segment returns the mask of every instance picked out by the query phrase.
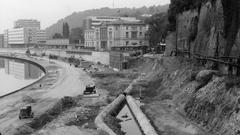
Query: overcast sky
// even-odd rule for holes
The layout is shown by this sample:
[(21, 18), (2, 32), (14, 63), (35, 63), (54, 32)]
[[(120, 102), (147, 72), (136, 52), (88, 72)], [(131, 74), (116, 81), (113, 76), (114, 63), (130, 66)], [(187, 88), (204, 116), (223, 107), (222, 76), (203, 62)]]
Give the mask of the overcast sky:
[(41, 26), (43, 29), (49, 26), (54, 23), (58, 20), (65, 17), (66, 16), (71, 14), (74, 12), (83, 11), (89, 9), (105, 7), (112, 7), (116, 8), (125, 7), (137, 7), (157, 5), (163, 5), (169, 3), (170, 0), (0, 0), (0, 33), (3, 33), (3, 30), (8, 28), (12, 28), (13, 26), (13, 22), (18, 19), (36, 19), (40, 21), (41, 21)]

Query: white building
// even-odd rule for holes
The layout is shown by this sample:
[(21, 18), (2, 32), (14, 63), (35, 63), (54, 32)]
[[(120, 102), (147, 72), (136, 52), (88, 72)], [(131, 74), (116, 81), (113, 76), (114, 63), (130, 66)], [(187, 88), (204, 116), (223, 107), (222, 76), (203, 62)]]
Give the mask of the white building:
[(8, 30), (4, 30), (4, 48), (7, 48), (8, 46)]
[(18, 47), (22, 48), (20, 47), (25, 47), (33, 45), (37, 43), (37, 41), (36, 37), (38, 29), (36, 28), (16, 28), (12, 29), (9, 29), (8, 32), (8, 44), (9, 46), (14, 48), (17, 47), (18, 49)]
[(146, 37), (147, 27), (144, 23), (140, 22), (134, 22), (128, 21), (121, 20), (113, 22), (107, 24), (108, 30), (108, 48), (119, 47), (135, 47), (144, 46), (148, 46), (148, 43)]
[(14, 28), (21, 28), (26, 27), (24, 28), (28, 27), (32, 27), (40, 29), (40, 22), (38, 20), (28, 19), (20, 19), (14, 22)]
[(38, 30), (36, 36), (37, 43), (46, 43), (47, 38), (46, 31), (44, 30)]
[(85, 18), (85, 29), (92, 29), (100, 26), (104, 23), (114, 22), (115, 21), (120, 20), (129, 21), (138, 22), (141, 20), (138, 20), (134, 17), (124, 17), (108, 16), (89, 16), (89, 18), (88, 16), (86, 20)]
[(93, 29), (88, 29), (90, 30), (85, 30), (84, 33), (84, 37), (85, 41), (84, 46), (86, 48), (95, 48), (94, 44), (95, 40), (95, 30)]
[[(131, 19), (125, 18), (123, 19), (125, 20), (117, 20), (112, 22), (104, 23), (103, 24), (92, 29), (86, 30), (85, 31), (85, 46), (86, 48), (90, 47), (94, 47), (96, 51), (97, 50), (103, 51), (104, 50), (112, 50), (116, 48), (119, 49), (129, 48), (130, 49), (135, 49), (133, 48), (140, 49), (145, 48), (149, 45), (148, 40), (146, 34), (148, 30), (148, 26), (138, 20), (130, 18)], [(130, 20), (131, 21), (126, 21), (126, 20)]]
[(32, 46), (36, 46), (34, 45), (45, 43), (47, 38), (45, 30), (40, 30), (40, 22), (36, 20), (32, 20), (22, 19), (21, 20), (17, 20), (14, 24), (14, 28), (6, 30), (5, 29), (4, 36), (4, 41), (5, 39), (4, 47), (19, 48), (27, 47)]

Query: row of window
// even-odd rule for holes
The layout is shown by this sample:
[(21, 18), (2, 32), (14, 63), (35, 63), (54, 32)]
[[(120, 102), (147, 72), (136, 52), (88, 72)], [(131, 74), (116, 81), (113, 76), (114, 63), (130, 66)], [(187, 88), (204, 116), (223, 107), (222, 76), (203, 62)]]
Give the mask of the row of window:
[[(132, 30), (137, 30), (139, 28), (140, 31), (142, 31), (143, 27), (141, 26), (137, 27), (139, 26), (126, 26), (125, 29), (127, 30), (131, 29)], [(120, 26), (115, 26), (115, 30), (119, 30), (120, 28)], [(110, 27), (109, 30), (112, 30)]]

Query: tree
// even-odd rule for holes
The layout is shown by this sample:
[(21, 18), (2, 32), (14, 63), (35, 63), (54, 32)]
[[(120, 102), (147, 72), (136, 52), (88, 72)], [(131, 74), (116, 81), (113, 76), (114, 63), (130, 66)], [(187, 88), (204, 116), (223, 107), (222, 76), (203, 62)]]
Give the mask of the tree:
[(63, 23), (63, 31), (62, 35), (63, 33), (63, 38), (69, 38), (69, 34), (70, 34), (69, 30), (69, 26), (68, 23)]
[(79, 43), (79, 40), (81, 40), (81, 43), (84, 43), (84, 32), (83, 28), (79, 27), (71, 29), (70, 39), (70, 43), (75, 43), (75, 44)]
[(55, 33), (52, 38), (55, 39), (60, 39), (64, 37), (59, 33)]
[(154, 47), (158, 43), (162, 41), (166, 37), (168, 29), (168, 17), (167, 13), (159, 13), (154, 15), (150, 18), (146, 20), (146, 23), (149, 24), (149, 32), (148, 30), (149, 38), (150, 46)]

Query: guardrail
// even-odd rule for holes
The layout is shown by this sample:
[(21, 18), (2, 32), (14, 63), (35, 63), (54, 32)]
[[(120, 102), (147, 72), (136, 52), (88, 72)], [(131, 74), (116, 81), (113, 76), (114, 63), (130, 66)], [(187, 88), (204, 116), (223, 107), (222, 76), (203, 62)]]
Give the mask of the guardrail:
[(217, 64), (222, 64), (226, 65), (230, 69), (235, 68), (233, 67), (237, 68), (237, 75), (239, 75), (240, 73), (240, 57), (226, 56), (215, 57), (213, 56), (205, 56), (201, 54), (197, 53), (193, 53), (189, 51), (183, 50), (185, 51), (181, 50), (177, 50), (177, 54), (186, 54), (190, 56), (191, 58), (191, 56), (196, 59), (204, 61), (205, 64), (208, 60), (209, 61), (213, 62)]

